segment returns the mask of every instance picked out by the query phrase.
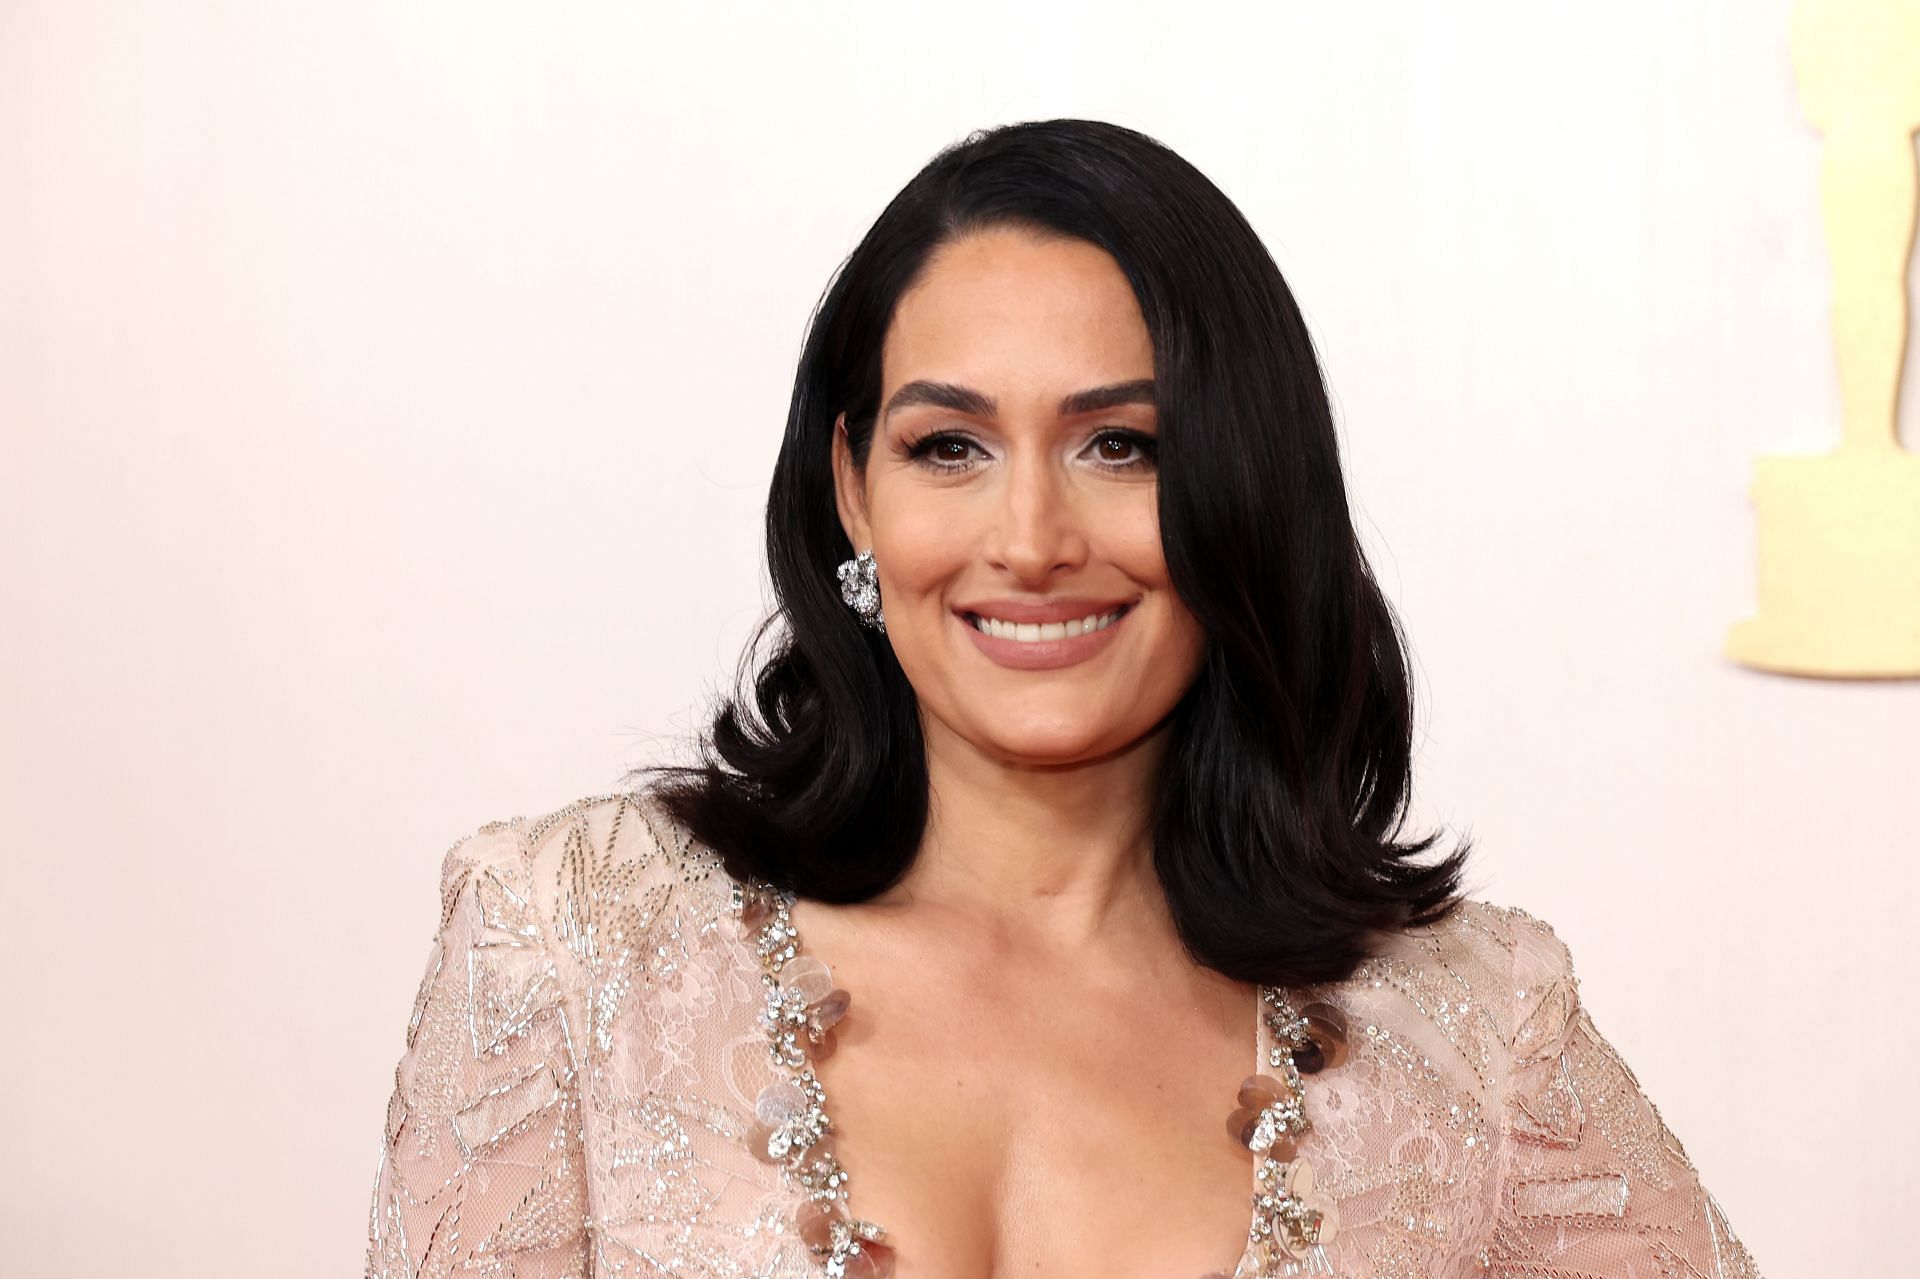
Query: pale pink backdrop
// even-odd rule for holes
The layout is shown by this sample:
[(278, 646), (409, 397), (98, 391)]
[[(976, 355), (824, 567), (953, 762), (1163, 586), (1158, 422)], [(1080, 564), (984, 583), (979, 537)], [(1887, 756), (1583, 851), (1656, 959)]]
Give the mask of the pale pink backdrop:
[(335, 1276), (356, 1272), (391, 1074), (436, 917), (439, 854), (473, 826), (603, 789), (693, 727), (763, 604), (758, 518), (805, 319), (830, 273), (883, 203), (937, 147), (981, 124), (1064, 114), (1139, 126), (1183, 151), (1240, 202), (1289, 274), (1326, 358), (1363, 531), (1413, 639), (1423, 710), (1418, 818), (1471, 828), (1481, 850), (1476, 891), (1548, 918), (1572, 944), (1590, 1006), (1642, 1077), (1769, 1276), (1895, 1274), (1918, 1250), (1906, 940), (1915, 932), (1920, 686), (1798, 682), (1736, 670), (1719, 655), (1724, 629), (1752, 608), (1751, 460), (1837, 439), (1815, 135), (1793, 96), (1785, 0), (1609, 4), (1034, 6), (244, 3), (13, 2), (0, 8), (0, 647), (9, 918), (0, 940), (9, 1014), (0, 1088), (13, 1101), (0, 1168), (0, 1269), (27, 1276)]

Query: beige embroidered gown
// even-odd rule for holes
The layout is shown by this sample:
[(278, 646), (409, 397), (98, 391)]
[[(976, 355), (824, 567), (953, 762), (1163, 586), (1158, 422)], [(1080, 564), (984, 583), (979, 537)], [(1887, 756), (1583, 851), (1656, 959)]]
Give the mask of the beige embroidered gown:
[[(369, 1223), (367, 1275), (572, 1279), (621, 1275), (814, 1279), (826, 1272), (793, 1225), (808, 1190), (748, 1149), (758, 1096), (785, 1074), (770, 1054), (759, 959), (734, 916), (733, 882), (717, 857), (641, 792), (587, 797), (541, 818), (488, 823), (444, 855), (439, 925), (409, 1024), (386, 1120)], [(1346, 1010), (1352, 1048), (1347, 1062), (1304, 1079), (1311, 1129), (1299, 1142), (1343, 1223), (1324, 1254), (1337, 1276), (1420, 1279), (1460, 1276), (1754, 1276), (1758, 1272), (1672, 1133), (1583, 1009), (1567, 951), (1548, 926), (1521, 911), (1469, 900), (1439, 925), (1406, 931), (1347, 981), (1302, 993)], [(851, 1211), (860, 1214), (859, 1169), (850, 1167)], [(890, 1239), (907, 1270), (912, 1240)]]

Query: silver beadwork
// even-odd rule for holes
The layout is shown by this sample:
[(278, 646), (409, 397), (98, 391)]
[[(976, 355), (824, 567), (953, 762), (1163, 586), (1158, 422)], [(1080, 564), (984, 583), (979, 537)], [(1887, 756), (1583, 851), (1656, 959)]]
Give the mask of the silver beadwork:
[(879, 595), (879, 587), (873, 554), (870, 549), (861, 551), (853, 558), (839, 563), (837, 570), (843, 600), (854, 609), (864, 623), (885, 634), (886, 628)]

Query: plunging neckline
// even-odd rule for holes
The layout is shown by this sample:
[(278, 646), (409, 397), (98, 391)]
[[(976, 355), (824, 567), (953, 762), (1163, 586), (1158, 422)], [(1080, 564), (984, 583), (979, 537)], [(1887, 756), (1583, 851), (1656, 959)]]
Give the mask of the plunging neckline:
[[(756, 881), (733, 880), (734, 901), (741, 905), (758, 893), (770, 902), (768, 917), (757, 927), (747, 930), (743, 940), (765, 988), (767, 1004), (760, 1021), (777, 1040), (776, 1010), (793, 999), (782, 977), (789, 969), (808, 961), (830, 980), (832, 967), (804, 947), (804, 938), (791, 916), (798, 894)], [(890, 1251), (894, 1245), (883, 1225), (856, 1216), (857, 1198), (850, 1185), (852, 1170), (839, 1161), (837, 1151), (828, 1156), (833, 1170), (822, 1179), (837, 1188), (847, 1220), (845, 1229), (835, 1231), (836, 1244), (832, 1255), (813, 1258), (832, 1279), (865, 1276), (859, 1264), (847, 1265), (867, 1245), (878, 1243)], [(771, 1064), (777, 1081), (761, 1091), (761, 1099), (784, 1083), (809, 1101), (823, 1135), (836, 1132), (824, 1088), (810, 1058), (796, 1062), (792, 1052)], [(1253, 1251), (1262, 1226), (1263, 1159), (1256, 1153), (1250, 1173), (1250, 1211), (1240, 1254), (1231, 1268), (1203, 1272), (1197, 1279), (1234, 1279), (1269, 1274)], [(1256, 983), (1254, 1021), (1254, 1075), (1266, 1075), (1276, 1060), (1276, 1039), (1269, 1022), (1271, 994), (1279, 989)], [(794, 1161), (783, 1159), (777, 1164), (784, 1183), (802, 1206), (815, 1201), (814, 1189), (797, 1173)], [(769, 1109), (764, 1100), (756, 1102), (756, 1118), (766, 1125)], [(882, 1273), (891, 1274), (890, 1257)]]

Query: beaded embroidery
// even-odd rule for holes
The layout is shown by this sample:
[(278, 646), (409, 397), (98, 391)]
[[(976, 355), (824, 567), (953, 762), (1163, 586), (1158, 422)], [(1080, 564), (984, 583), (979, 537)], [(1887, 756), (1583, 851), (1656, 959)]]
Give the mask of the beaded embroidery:
[(1262, 1014), (1273, 1040), (1266, 1062), (1278, 1075), (1253, 1075), (1241, 1083), (1239, 1105), (1228, 1120), (1228, 1133), (1256, 1155), (1255, 1214), (1247, 1248), (1232, 1279), (1298, 1274), (1333, 1274), (1324, 1246), (1334, 1240), (1340, 1227), (1337, 1204), (1317, 1186), (1312, 1164), (1297, 1154), (1298, 1139), (1312, 1128), (1306, 1114), (1303, 1075), (1343, 1063), (1347, 1051), (1344, 1015), (1331, 1005), (1315, 1001), (1297, 1013), (1279, 987), (1261, 986)]
[(798, 936), (790, 915), (794, 894), (736, 882), (732, 889), (732, 905), (762, 964), (766, 1004), (761, 1017), (775, 1066), (793, 1077), (770, 1084), (759, 1095), (749, 1143), (756, 1157), (779, 1165), (806, 1195), (794, 1225), (830, 1279), (888, 1279), (893, 1269), (891, 1248), (883, 1242), (884, 1227), (848, 1214), (848, 1178), (835, 1153), (823, 1088), (810, 1064), (833, 1052), (833, 1028), (850, 1004), (850, 994), (833, 987), (826, 964), (798, 952)]
[[(832, 1239), (831, 1222), (794, 1212), (814, 1194), (741, 1139), (770, 1080), (784, 1080), (818, 1104), (786, 1070), (766, 1071), (762, 965), (729, 916), (732, 884), (721, 857), (637, 792), (589, 796), (542, 816), (487, 823), (444, 853), (436, 934), (395, 1073), (369, 1221), (366, 1276), (393, 1279), (480, 1271), (817, 1279), (822, 1269), (802, 1238)], [(1296, 1200), (1338, 1187), (1337, 1262), (1342, 1272), (1392, 1279), (1471, 1273), (1499, 1277), (1624, 1271), (1753, 1279), (1759, 1272), (1677, 1140), (1581, 1002), (1570, 954), (1548, 925), (1518, 909), (1467, 900), (1442, 920), (1395, 934), (1347, 979), (1316, 989), (1352, 1019), (1351, 1059), (1313, 1080), (1315, 1189), (1295, 1180)], [(1257, 1016), (1256, 1069), (1284, 1080), (1268, 1016)], [(1306, 1273), (1313, 1260), (1263, 1258), (1253, 1248), (1240, 1273)], [(768, 1114), (783, 1126), (801, 1110), (790, 1091), (772, 1094)], [(817, 1165), (833, 1141), (825, 1125), (803, 1154)], [(1287, 1054), (1309, 1075), (1313, 1049)], [(1288, 1018), (1320, 1015), (1309, 1002)]]

